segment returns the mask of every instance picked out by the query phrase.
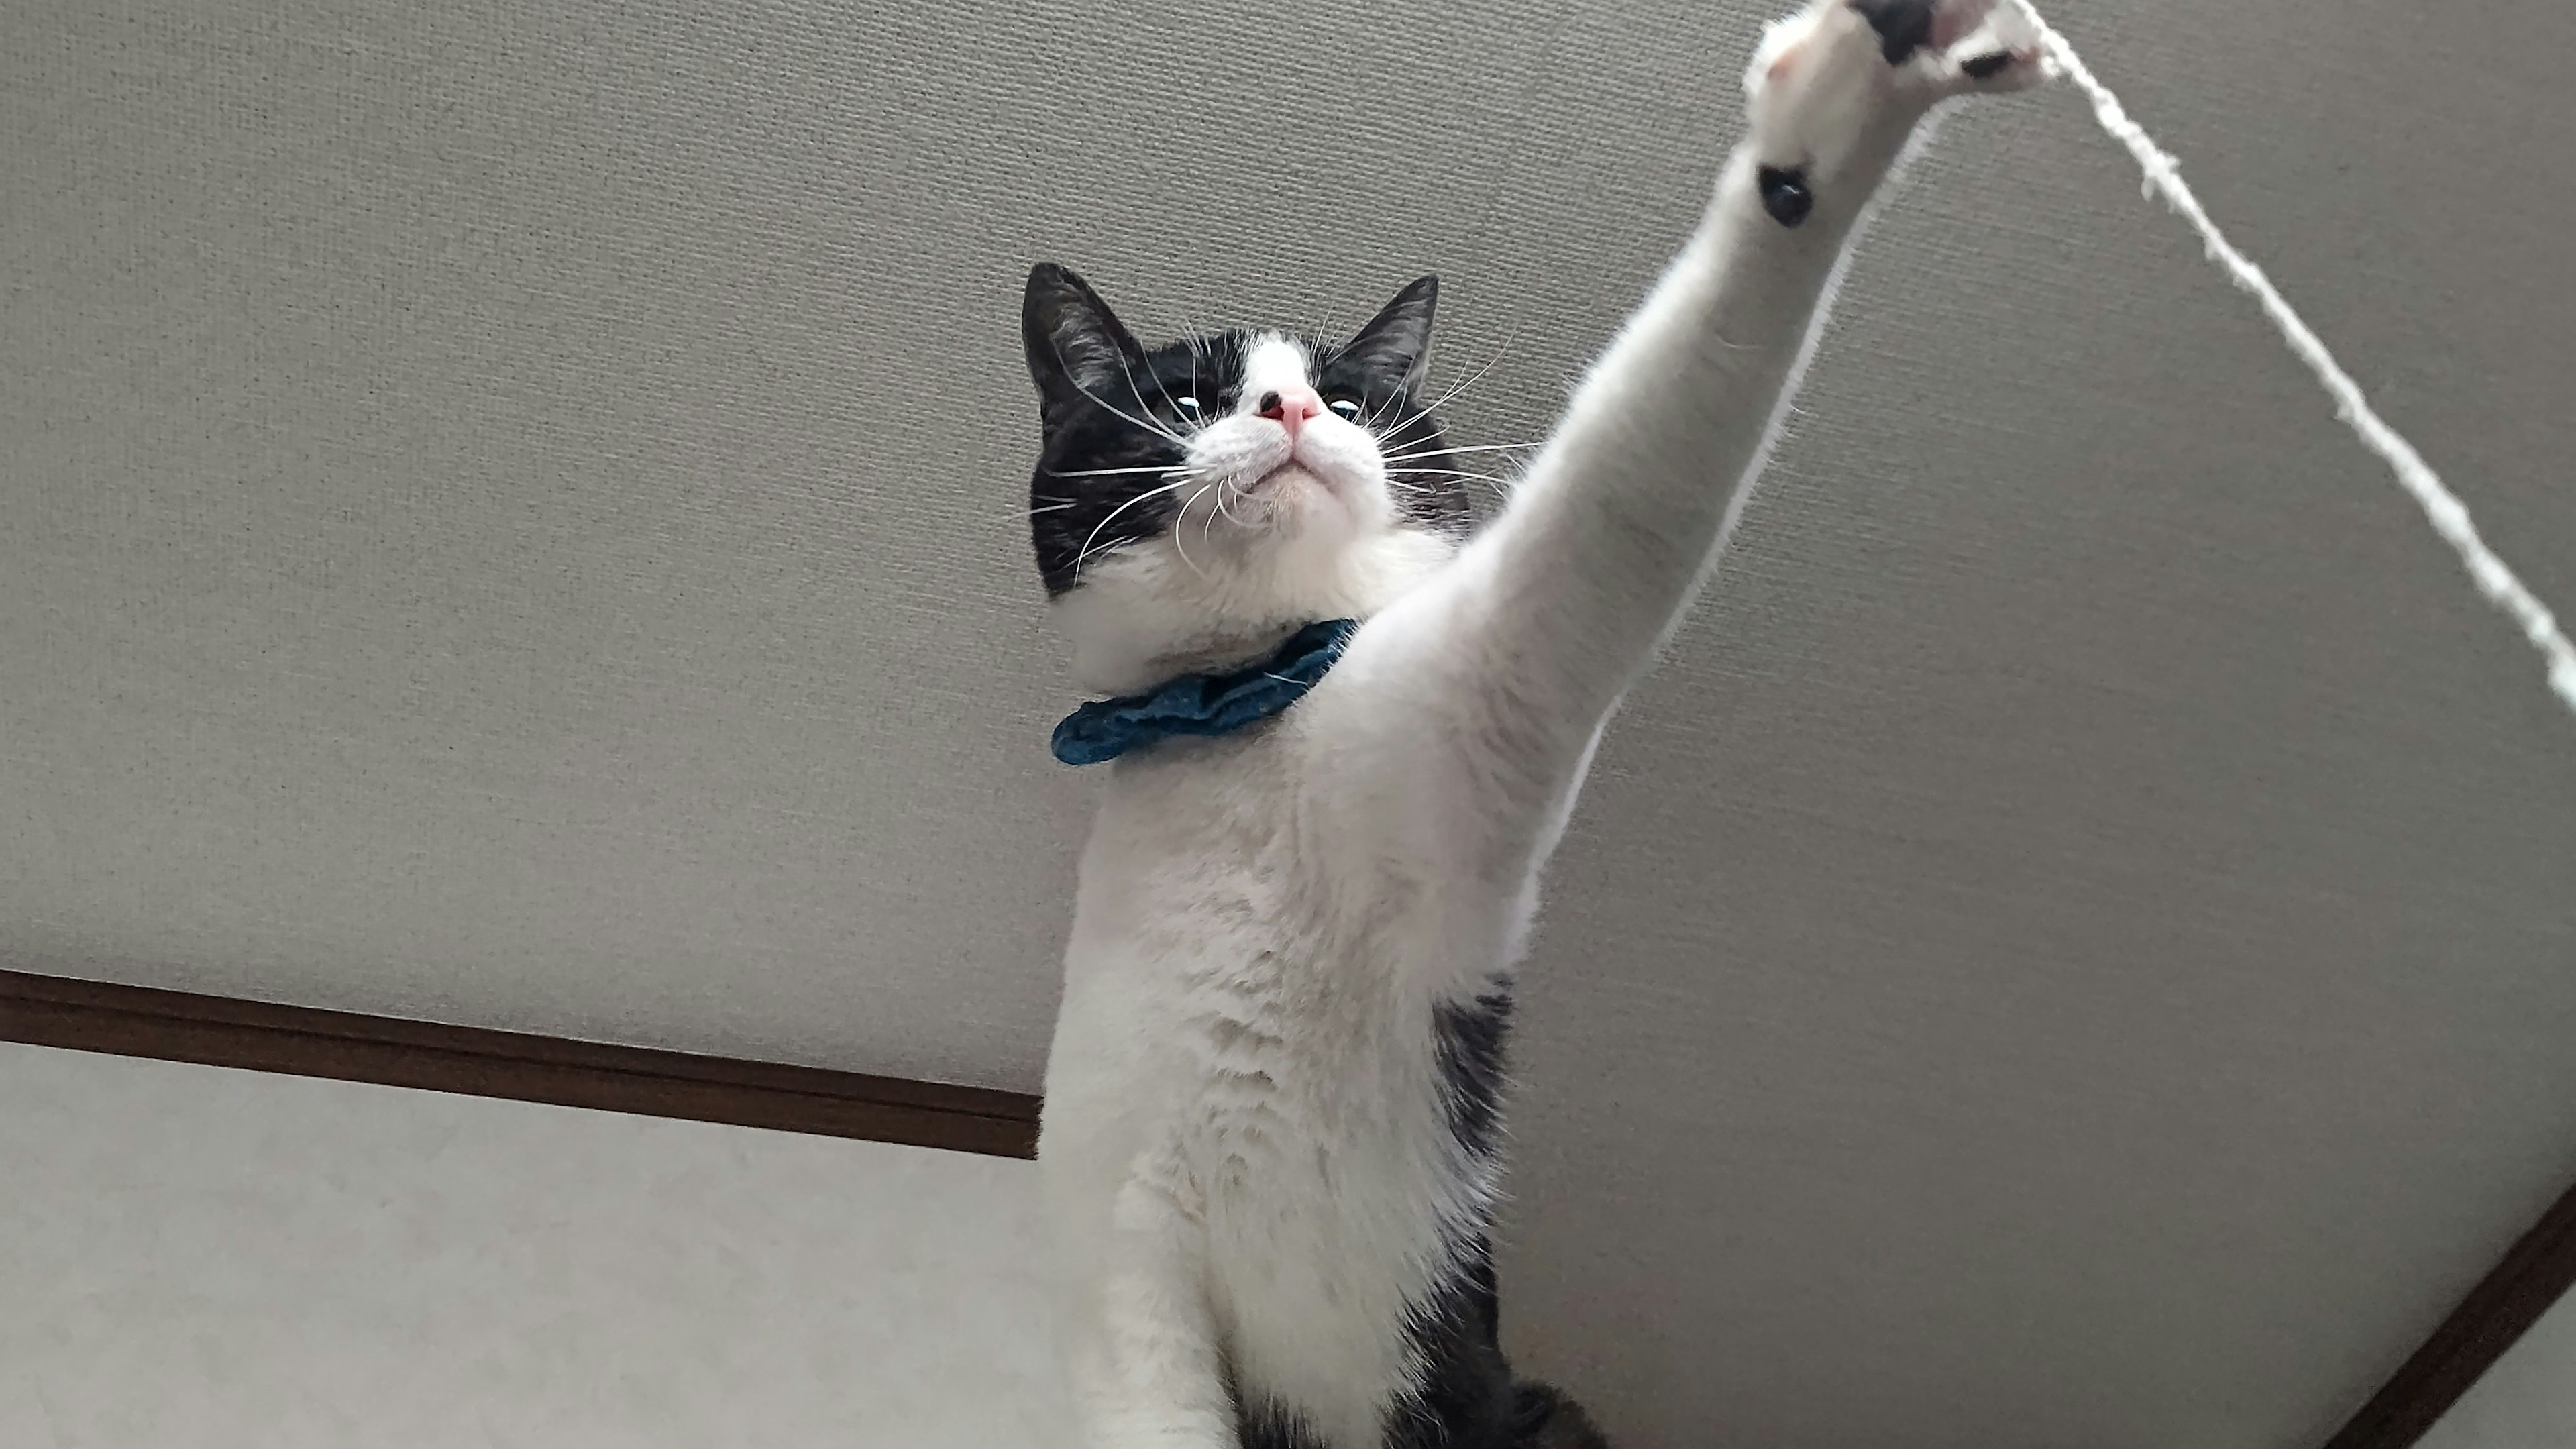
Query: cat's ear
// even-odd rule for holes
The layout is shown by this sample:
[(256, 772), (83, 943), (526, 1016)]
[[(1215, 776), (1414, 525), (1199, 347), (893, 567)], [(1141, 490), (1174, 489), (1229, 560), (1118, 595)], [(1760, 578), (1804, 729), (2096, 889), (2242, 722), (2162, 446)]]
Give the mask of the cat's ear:
[(1386, 385), (1418, 386), (1428, 362), (1430, 334), (1436, 308), (1438, 285), (1437, 275), (1425, 275), (1404, 288), (1334, 354), (1336, 360), (1359, 368), (1368, 376)]
[(1097, 395), (1142, 356), (1142, 349), (1097, 293), (1079, 276), (1058, 264), (1046, 263), (1035, 266), (1028, 277), (1023, 304), (1023, 335), (1028, 367), (1040, 394), (1045, 415), (1050, 421), (1088, 394)]

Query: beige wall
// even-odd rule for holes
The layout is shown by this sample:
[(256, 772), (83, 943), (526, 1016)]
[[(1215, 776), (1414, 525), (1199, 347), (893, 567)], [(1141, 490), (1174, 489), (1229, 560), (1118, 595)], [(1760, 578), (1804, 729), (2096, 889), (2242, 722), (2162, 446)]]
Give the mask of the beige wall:
[[(1462, 443), (1530, 439), (1684, 231), (1736, 126), (1738, 75), (1769, 0), (1059, 0), (0, 0), (0, 962), (139, 983), (1028, 1089), (1041, 1074), (1088, 781), (1046, 758), (1046, 729), (1070, 704), (1018, 526), (1033, 423), (1013, 317), (1032, 259), (1079, 265), (1147, 332), (1234, 319), (1344, 328), (1421, 270), (1445, 276), (1436, 381), (1455, 383)], [(1614, 724), (1554, 872), (1527, 983), (1504, 1316), (1524, 1359), (1596, 1402), (1626, 1449), (1688, 1449), (1721, 1432), (1764, 1449), (2292, 1449), (2322, 1441), (2576, 1174), (2576, 736), (2517, 640), (2185, 231), (2138, 198), (2135, 172), (2064, 95), (1954, 117), (1866, 242), (1780, 458), (1707, 598)], [(2574, 5), (2500, 0), (2065, 0), (2058, 18), (2545, 597), (2576, 617)], [(841, 1403), (784, 1336), (753, 1339), (808, 1383), (782, 1404)]]
[(1053, 1444), (1062, 1421), (1033, 1278), (1030, 1164), (913, 1149), (0, 1045), (0, 1445), (18, 1449), (971, 1449)]

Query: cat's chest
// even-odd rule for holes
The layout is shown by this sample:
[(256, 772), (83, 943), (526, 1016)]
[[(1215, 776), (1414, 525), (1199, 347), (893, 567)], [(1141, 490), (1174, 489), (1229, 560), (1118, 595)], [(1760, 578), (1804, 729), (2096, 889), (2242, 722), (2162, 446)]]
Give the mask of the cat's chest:
[(1313, 758), (1319, 742), (1305, 737), (1292, 717), (1279, 731), (1218, 741), (1174, 741), (1141, 767), (1122, 770), (1100, 811), (1084, 858), (1079, 913), (1090, 926), (1151, 948), (1231, 956), (1241, 980), (1280, 981), (1291, 992), (1302, 980), (1341, 964), (1412, 957), (1447, 931), (1478, 915), (1510, 910), (1520, 882), (1487, 881), (1471, 869), (1428, 783), (1346, 780)]
[(1527, 902), (1455, 868), (1405, 831), (1378, 828), (1404, 801), (1338, 799), (1275, 740), (1188, 747), (1157, 768), (1123, 771), (1102, 807), (1085, 858), (1068, 970), (1069, 996), (1119, 1020), (1102, 1021), (1177, 1076), (1173, 1089), (1205, 1107), (1214, 1126), (1277, 1127), (1285, 1113), (1364, 1130), (1366, 1104), (1419, 1088), (1431, 1069), (1433, 1025), (1440, 1004), (1480, 996), (1511, 957)]

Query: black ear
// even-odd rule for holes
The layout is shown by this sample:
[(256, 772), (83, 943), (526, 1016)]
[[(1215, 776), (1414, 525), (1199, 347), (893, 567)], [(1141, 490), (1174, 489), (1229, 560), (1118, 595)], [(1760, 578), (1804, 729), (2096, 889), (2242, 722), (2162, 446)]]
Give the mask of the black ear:
[(1058, 264), (1046, 263), (1034, 267), (1027, 280), (1023, 308), (1023, 336), (1028, 366), (1039, 391), (1044, 412), (1050, 420), (1088, 394), (1099, 395), (1143, 354), (1139, 345), (1096, 292), (1079, 276)]
[(1389, 385), (1417, 386), (1427, 365), (1431, 329), (1436, 309), (1438, 278), (1428, 274), (1405, 287), (1335, 354), (1335, 360), (1360, 368), (1365, 375)]

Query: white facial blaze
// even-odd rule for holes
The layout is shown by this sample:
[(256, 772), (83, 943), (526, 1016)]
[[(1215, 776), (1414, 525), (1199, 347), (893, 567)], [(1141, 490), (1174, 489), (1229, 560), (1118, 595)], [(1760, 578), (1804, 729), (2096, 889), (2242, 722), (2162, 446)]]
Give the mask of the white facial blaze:
[(1304, 385), (1310, 382), (1309, 369), (1311, 360), (1304, 347), (1293, 341), (1275, 334), (1264, 334), (1254, 341), (1247, 354), (1239, 413), (1246, 416), (1255, 414), (1263, 393)]

